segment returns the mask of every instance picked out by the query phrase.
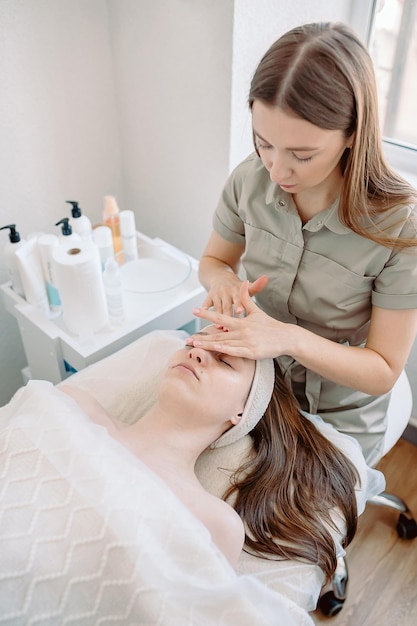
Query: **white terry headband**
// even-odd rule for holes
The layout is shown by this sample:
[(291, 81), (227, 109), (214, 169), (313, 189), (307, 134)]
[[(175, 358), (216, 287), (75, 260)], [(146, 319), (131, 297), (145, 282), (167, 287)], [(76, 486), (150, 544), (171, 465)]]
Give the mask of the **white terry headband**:
[(275, 374), (273, 359), (263, 359), (255, 361), (255, 369), (254, 376), (248, 398), (246, 402), (242, 417), (238, 424), (229, 429), (210, 445), (210, 448), (216, 448), (231, 444), (248, 434), (256, 425), (263, 416), (272, 396), (274, 386)]

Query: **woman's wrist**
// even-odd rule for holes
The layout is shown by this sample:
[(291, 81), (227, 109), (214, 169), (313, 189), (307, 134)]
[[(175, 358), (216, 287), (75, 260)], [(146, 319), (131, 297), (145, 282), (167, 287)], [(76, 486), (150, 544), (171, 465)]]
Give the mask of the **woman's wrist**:
[(279, 348), (279, 355), (287, 355), (298, 361), (302, 360), (305, 353), (305, 346), (307, 338), (305, 334), (310, 332), (293, 323), (286, 323), (278, 322), (279, 326), (278, 329), (278, 335), (277, 340)]
[(205, 288), (208, 292), (212, 289), (214, 284), (226, 274), (233, 273), (233, 270), (226, 264), (220, 261), (207, 258), (205, 258), (200, 261), (199, 268), (199, 279), (201, 283)]

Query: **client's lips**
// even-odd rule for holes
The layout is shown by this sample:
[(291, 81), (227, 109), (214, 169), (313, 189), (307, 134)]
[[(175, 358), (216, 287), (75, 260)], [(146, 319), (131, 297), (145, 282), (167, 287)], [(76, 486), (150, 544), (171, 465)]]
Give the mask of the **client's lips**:
[(180, 367), (185, 369), (192, 373), (197, 380), (199, 380), (199, 378), (192, 364), (188, 362), (182, 362), (178, 364), (174, 367)]

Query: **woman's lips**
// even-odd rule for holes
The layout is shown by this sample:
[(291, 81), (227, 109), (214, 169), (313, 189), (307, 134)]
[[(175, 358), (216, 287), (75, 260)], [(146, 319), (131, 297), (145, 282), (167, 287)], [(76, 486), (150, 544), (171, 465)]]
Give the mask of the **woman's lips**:
[(176, 365), (175, 367), (184, 369), (186, 370), (190, 373), (198, 380), (199, 380), (199, 378), (193, 366), (187, 362), (188, 363), (184, 363), (184, 362)]

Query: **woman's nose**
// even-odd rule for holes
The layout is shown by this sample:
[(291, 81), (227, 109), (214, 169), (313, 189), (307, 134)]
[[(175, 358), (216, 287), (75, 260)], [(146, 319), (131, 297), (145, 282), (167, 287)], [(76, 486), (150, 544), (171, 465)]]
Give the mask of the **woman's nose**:
[(278, 154), (274, 154), (269, 163), (268, 169), (270, 174), (271, 181), (278, 184), (282, 182), (287, 179), (290, 172), (290, 169), (286, 163), (284, 158)]

